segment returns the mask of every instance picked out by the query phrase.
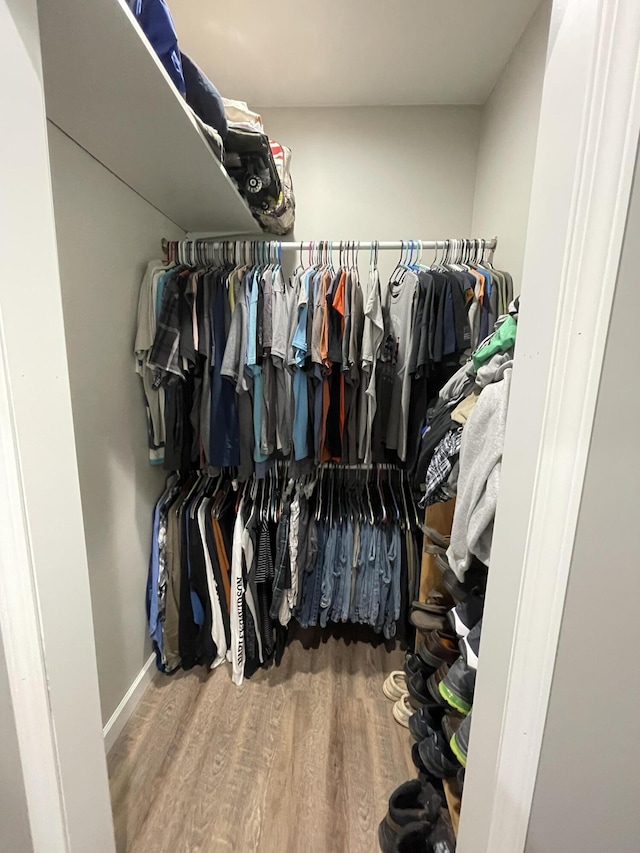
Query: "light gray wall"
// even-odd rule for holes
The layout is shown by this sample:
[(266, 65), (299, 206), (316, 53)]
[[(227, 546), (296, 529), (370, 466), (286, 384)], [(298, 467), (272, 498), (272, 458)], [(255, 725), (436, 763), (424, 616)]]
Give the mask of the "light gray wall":
[(520, 289), (542, 92), (552, 0), (543, 0), (520, 39), (483, 109), (478, 156), (472, 228), (474, 236), (499, 235), (496, 263), (512, 273), (517, 293)]
[(0, 633), (0, 750), (1, 754), (0, 765), (0, 849), (14, 853), (30, 853), (33, 849), (30, 831), (23, 776), (11, 698), (2, 637)]
[(152, 508), (163, 484), (163, 472), (149, 466), (143, 398), (139, 377), (135, 374), (133, 352), (139, 285), (148, 259), (159, 256), (162, 236), (177, 239), (185, 234), (50, 123), (49, 140), (67, 350), (91, 591), (103, 724), (111, 716), (151, 653), (146, 627), (145, 592), (150, 545)]
[(604, 361), (559, 644), (525, 853), (601, 853), (606, 850), (624, 853), (640, 851), (640, 739), (638, 735), (638, 710), (640, 706), (640, 673), (638, 665), (638, 604), (640, 600), (640, 553), (638, 545), (638, 512), (640, 505), (640, 448), (635, 429), (640, 412), (634, 371), (640, 298), (637, 270), (640, 264), (640, 182), (636, 174)]
[[(480, 116), (480, 107), (440, 107), (417, 107), (296, 108), (260, 109), (266, 132), (274, 139), (292, 149), (292, 172), (297, 205), (295, 235), (296, 240), (374, 240), (433, 239), (464, 236), (470, 233)], [(396, 254), (381, 253), (381, 272), (391, 271), (397, 260)]]

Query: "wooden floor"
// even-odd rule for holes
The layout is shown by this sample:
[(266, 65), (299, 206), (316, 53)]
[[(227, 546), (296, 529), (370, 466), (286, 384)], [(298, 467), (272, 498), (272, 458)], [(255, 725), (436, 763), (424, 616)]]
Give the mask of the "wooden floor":
[(386, 811), (388, 795), (398, 784), (417, 775), (410, 758), (410, 734), (392, 719), (392, 703), (382, 695), (382, 680), (391, 670), (401, 668), (403, 653), (330, 638), (317, 649), (305, 650), (297, 640), (287, 649), (281, 667), (260, 672), (238, 689), (231, 683), (229, 667), (220, 668), (206, 678), (194, 672), (156, 679), (146, 693), (110, 753), (108, 762), (118, 853), (254, 853), (370, 853), (377, 850), (377, 825)]

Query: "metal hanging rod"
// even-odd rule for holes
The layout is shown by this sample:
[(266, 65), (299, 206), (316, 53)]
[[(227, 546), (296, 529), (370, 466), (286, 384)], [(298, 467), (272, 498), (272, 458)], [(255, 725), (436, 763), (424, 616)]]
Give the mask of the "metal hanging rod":
[[(468, 238), (456, 238), (440, 240), (371, 241), (278, 241), (256, 240), (221, 240), (210, 238), (176, 241), (180, 246), (185, 244), (205, 246), (215, 249), (222, 249), (233, 246), (258, 245), (268, 248), (283, 250), (307, 251), (322, 248), (333, 250), (339, 250), (341, 246), (359, 250), (391, 250), (400, 251), (412, 248), (427, 250), (454, 249), (458, 246), (464, 246), (470, 244), (479, 244), (480, 248), (491, 251), (495, 251), (497, 244), (497, 237), (488, 239)], [(165, 253), (169, 244), (168, 240), (163, 239), (162, 248)]]

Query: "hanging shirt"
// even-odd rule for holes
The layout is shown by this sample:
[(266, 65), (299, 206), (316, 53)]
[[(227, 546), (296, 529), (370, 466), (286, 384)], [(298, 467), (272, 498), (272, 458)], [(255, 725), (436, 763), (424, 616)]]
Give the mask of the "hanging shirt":
[(225, 328), (225, 308), (226, 296), (225, 277), (221, 272), (213, 282), (210, 305), (212, 341), (210, 365), (211, 381), (209, 448), (209, 456), (210, 464), (217, 467), (240, 466), (239, 427), (236, 394), (231, 384), (223, 379), (223, 355), (226, 351), (227, 339)]
[(367, 464), (371, 462), (371, 445), (373, 425), (377, 407), (376, 392), (376, 364), (384, 334), (384, 325), (382, 313), (380, 285), (378, 269), (371, 270), (366, 292), (364, 313), (365, 317), (364, 322), (361, 359), (363, 372), (361, 416), (358, 432), (358, 456)]
[(253, 453), (254, 461), (258, 463), (264, 462), (267, 458), (261, 450), (262, 390), (262, 369), (257, 360), (257, 331), (258, 325), (257, 321), (259, 294), (259, 283), (260, 271), (256, 269), (250, 273), (246, 296), (248, 303), (248, 328), (246, 365), (253, 379), (253, 397), (252, 404), (254, 449)]
[(148, 362), (148, 357), (152, 349), (156, 332), (157, 319), (160, 313), (161, 297), (166, 279), (173, 273), (174, 268), (168, 269), (162, 261), (150, 261), (141, 284), (138, 303), (137, 328), (134, 350), (136, 372), (140, 375), (144, 392), (148, 435), (149, 457), (151, 464), (162, 464), (164, 459), (165, 431), (165, 401), (164, 388), (154, 386), (154, 369)]
[(310, 295), (310, 283), (315, 271), (309, 268), (301, 277), (298, 291), (297, 306), (297, 322), (292, 340), (293, 393), (294, 399), (293, 432), (294, 458), (300, 460), (308, 457), (308, 419), (309, 413), (308, 382), (305, 366), (307, 355), (307, 320)]
[(291, 453), (291, 419), (292, 397), (292, 377), (286, 366), (288, 351), (289, 314), (290, 310), (289, 294), (280, 268), (278, 268), (272, 278), (272, 337), (271, 358), (276, 371), (276, 442), (277, 448), (285, 457)]
[(411, 386), (411, 379), (409, 371), (409, 361), (411, 346), (411, 332), (413, 325), (415, 301), (418, 284), (418, 277), (413, 271), (405, 270), (399, 283), (390, 284), (385, 292), (385, 307), (389, 317), (391, 340), (385, 342), (385, 348), (395, 367), (393, 391), (386, 432), (386, 447), (397, 451), (399, 457), (402, 461), (406, 461), (407, 443), (407, 431)]

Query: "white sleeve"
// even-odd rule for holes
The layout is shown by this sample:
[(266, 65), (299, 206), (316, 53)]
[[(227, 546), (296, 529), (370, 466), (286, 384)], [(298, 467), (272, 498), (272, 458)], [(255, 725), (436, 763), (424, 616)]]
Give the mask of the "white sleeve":
[(244, 596), (244, 585), (242, 569), (242, 535), (244, 530), (242, 518), (243, 513), (244, 495), (241, 500), (234, 526), (231, 562), (231, 593), (230, 626), (232, 662), (232, 680), (237, 686), (243, 683), (245, 658), (243, 606)]

